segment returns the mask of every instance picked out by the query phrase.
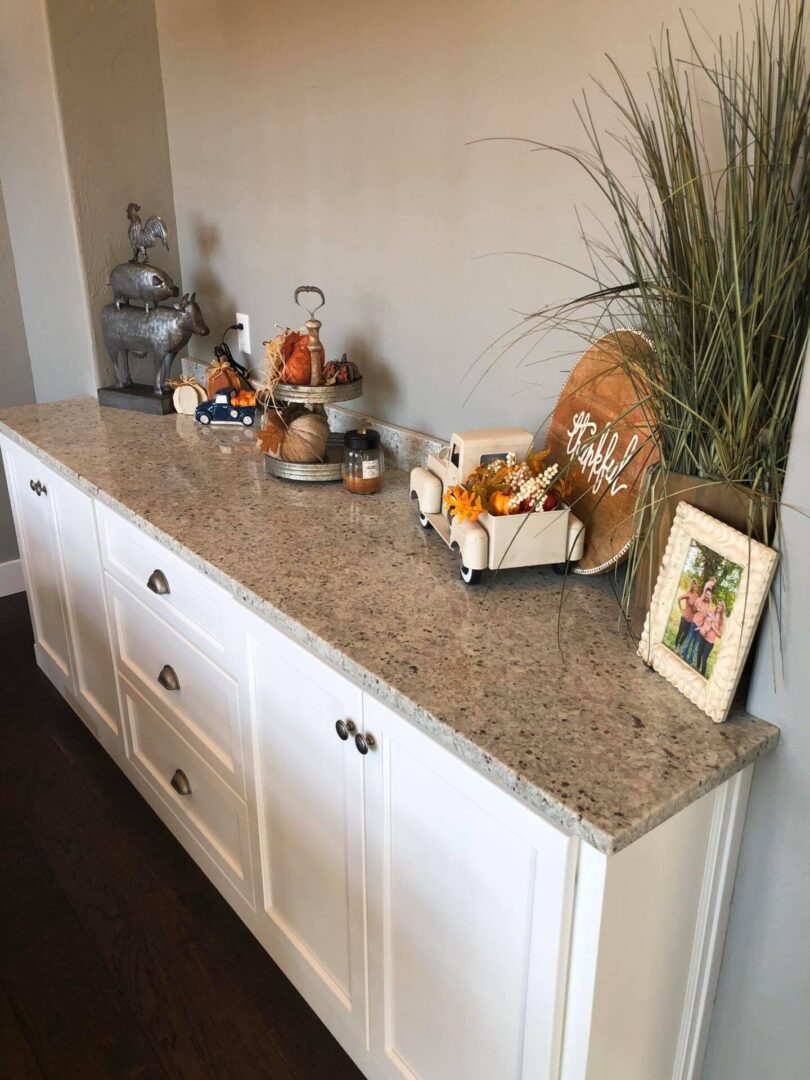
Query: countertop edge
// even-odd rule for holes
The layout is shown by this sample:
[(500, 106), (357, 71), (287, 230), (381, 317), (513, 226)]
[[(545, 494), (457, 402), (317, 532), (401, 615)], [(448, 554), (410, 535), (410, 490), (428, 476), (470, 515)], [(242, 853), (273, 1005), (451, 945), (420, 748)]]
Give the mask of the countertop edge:
[(246, 608), (291, 638), (386, 704), (394, 708), (422, 731), (523, 804), (535, 811), (566, 834), (584, 840), (605, 856), (617, 853), (776, 747), (780, 736), (780, 730), (772, 724), (769, 738), (738, 757), (726, 767), (716, 769), (710, 776), (628, 828), (608, 833), (571, 810), (454, 730), (438, 717), (419, 706), (403, 693), (373, 674), (352, 658), (334, 647), (279, 608), (263, 599), (144, 518), (9, 426), (0, 418), (0, 433), (40, 459), (51, 469), (123, 517), (221, 587)]

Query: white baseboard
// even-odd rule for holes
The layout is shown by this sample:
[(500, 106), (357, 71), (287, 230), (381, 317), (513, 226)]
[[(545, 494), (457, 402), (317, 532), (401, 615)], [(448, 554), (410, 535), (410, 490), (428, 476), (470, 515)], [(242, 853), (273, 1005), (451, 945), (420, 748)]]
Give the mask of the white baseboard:
[(6, 596), (21, 592), (25, 590), (25, 586), (22, 569), (21, 560), (17, 559), (0, 563), (0, 597)]

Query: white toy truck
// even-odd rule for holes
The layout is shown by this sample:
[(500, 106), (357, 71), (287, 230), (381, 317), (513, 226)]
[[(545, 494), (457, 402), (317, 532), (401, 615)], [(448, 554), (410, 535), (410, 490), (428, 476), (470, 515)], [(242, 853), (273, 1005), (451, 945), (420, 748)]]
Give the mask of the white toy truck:
[(454, 434), (448, 446), (437, 454), (429, 454), (426, 466), (413, 468), (410, 475), (410, 495), (418, 501), (420, 523), (425, 528), (432, 527), (452, 550), (459, 550), (461, 557), (461, 579), (468, 584), (478, 584), (483, 570), (550, 564), (560, 573), (568, 562), (575, 562), (582, 557), (585, 536), (583, 523), (563, 504), (557, 509), (540, 512), (497, 515), (484, 511), (475, 522), (451, 518), (444, 508), (443, 497), (448, 489), (465, 482), (475, 467), (496, 460), (506, 460), (509, 453), (514, 454), (517, 461), (524, 461), (534, 439), (528, 430), (517, 428), (476, 429)]

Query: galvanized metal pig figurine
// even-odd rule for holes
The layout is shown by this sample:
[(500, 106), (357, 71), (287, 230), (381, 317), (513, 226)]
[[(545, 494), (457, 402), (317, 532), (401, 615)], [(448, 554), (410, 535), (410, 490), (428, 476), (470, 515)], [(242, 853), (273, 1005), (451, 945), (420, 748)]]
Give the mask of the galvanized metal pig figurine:
[(179, 296), (179, 290), (174, 284), (171, 278), (164, 270), (146, 263), (125, 262), (114, 267), (110, 275), (110, 285), (113, 291), (115, 304), (117, 308), (132, 300), (143, 303), (146, 311), (157, 306), (160, 301)]
[(133, 306), (125, 306), (119, 309), (114, 303), (105, 306), (101, 313), (101, 324), (105, 345), (113, 365), (117, 387), (121, 388), (133, 385), (129, 367), (129, 355), (150, 356), (156, 371), (154, 390), (156, 396), (166, 392), (171, 365), (178, 351), (187, 344), (193, 333), (205, 337), (209, 332), (194, 293), (189, 297), (186, 293), (174, 307), (156, 308), (149, 312)]

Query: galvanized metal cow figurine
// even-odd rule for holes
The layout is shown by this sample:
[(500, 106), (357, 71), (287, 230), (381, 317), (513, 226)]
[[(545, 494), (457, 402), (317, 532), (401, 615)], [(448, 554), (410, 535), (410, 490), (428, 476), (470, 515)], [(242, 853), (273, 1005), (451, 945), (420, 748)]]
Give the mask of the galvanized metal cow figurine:
[(101, 313), (101, 324), (105, 345), (114, 369), (116, 386), (122, 388), (133, 385), (129, 367), (129, 354), (150, 357), (155, 367), (154, 393), (158, 395), (165, 394), (172, 363), (178, 351), (186, 345), (193, 334), (204, 336), (210, 333), (194, 294), (185, 294), (177, 305), (170, 307), (156, 308), (149, 312), (134, 306), (117, 307), (115, 303), (104, 306)]

